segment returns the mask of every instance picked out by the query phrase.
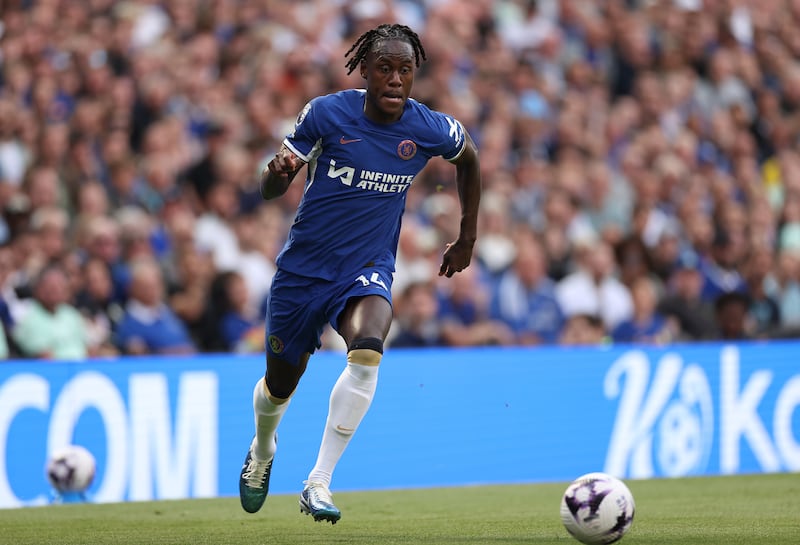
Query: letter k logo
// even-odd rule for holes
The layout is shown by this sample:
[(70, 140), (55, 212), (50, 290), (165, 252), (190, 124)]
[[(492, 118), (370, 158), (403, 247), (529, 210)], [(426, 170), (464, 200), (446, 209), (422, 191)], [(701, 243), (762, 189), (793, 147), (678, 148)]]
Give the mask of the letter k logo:
[(352, 143), (361, 141), (362, 139), (359, 138), (355, 139), (346, 139), (343, 135), (340, 139), (339, 144), (344, 145)]

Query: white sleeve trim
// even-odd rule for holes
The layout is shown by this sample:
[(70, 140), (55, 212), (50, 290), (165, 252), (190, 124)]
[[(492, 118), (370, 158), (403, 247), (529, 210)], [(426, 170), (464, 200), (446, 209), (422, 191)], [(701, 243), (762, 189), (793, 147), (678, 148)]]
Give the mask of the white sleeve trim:
[(461, 156), (464, 151), (466, 147), (466, 131), (463, 125), (460, 121), (456, 120), (461, 128), (463, 136), (462, 140), (462, 144), (461, 148), (455, 156), (446, 160), (450, 162), (454, 162)]
[(292, 145), (288, 139), (284, 139), (283, 144), (291, 151), (306, 163), (309, 163), (311, 159), (310, 157), (300, 152), (297, 148)]

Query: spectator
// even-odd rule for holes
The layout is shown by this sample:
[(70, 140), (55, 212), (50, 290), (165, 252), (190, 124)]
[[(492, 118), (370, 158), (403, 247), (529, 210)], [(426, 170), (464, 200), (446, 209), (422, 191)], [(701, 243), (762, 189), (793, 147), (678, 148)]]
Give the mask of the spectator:
[(58, 172), (55, 168), (42, 166), (34, 166), (29, 170), (23, 183), (24, 188), (29, 200), (31, 209), (34, 210), (44, 207), (62, 207), (68, 202), (67, 195), (62, 192), (62, 185), (59, 177)]
[(147, 184), (145, 180), (141, 175), (134, 156), (127, 156), (118, 159), (109, 166), (110, 185), (109, 190), (110, 202), (115, 209), (126, 206), (136, 206), (149, 210), (157, 208), (158, 196)]
[(203, 213), (198, 220), (195, 227), (195, 242), (212, 253), (216, 270), (236, 270), (239, 264), (240, 253), (237, 237), (231, 223), (237, 213), (238, 205), (235, 187), (230, 184), (217, 182), (208, 189), (204, 203), (205, 208)]
[(796, 332), (800, 333), (800, 256), (796, 252), (786, 251), (780, 251), (777, 257), (777, 264), (764, 281), (766, 294), (774, 299), (779, 304), (780, 325), (785, 334)]
[(6, 349), (6, 356), (13, 351), (9, 347), (10, 333), (14, 326), (13, 309), (19, 305), (19, 299), (13, 283), (13, 277), (15, 266), (13, 249), (8, 245), (0, 245), (0, 323), (3, 328), (3, 338), (0, 342), (5, 343)]
[[(650, 277), (654, 282), (658, 282), (658, 277), (652, 273), (651, 255), (646, 246), (636, 235), (631, 235), (622, 239), (614, 246), (615, 260), (619, 268), (619, 277), (620, 281), (632, 290), (635, 282), (642, 277)], [(661, 293), (661, 286), (657, 283), (654, 287)]]
[(434, 286), (428, 282), (416, 282), (408, 285), (395, 303), (395, 310), (397, 329), (392, 331), (389, 337), (389, 345), (393, 347), (418, 347), (445, 346), (446, 342), (443, 336), (441, 325), (437, 319), (438, 303)]
[(622, 178), (613, 176), (613, 172), (604, 161), (594, 160), (589, 165), (587, 169), (587, 181), (586, 185), (587, 197), (586, 207), (587, 215), (595, 232), (600, 234), (604, 239), (613, 243), (623, 238), (624, 234), (629, 230), (632, 204), (631, 200), (630, 189)]
[(67, 277), (60, 265), (46, 265), (39, 274), (33, 285), (33, 297), (11, 332), (15, 343), (23, 356), (33, 358), (83, 360), (89, 355), (87, 332), (82, 317), (76, 308), (68, 302), (71, 298)]
[(633, 307), (631, 296), (627, 287), (616, 278), (617, 270), (611, 247), (605, 242), (599, 241), (590, 247), (582, 247), (578, 270), (565, 277), (555, 287), (556, 300), (567, 317), (578, 314), (601, 316), (605, 329), (612, 330), (622, 322), (632, 317)]
[(36, 239), (33, 246), (39, 254), (38, 258), (41, 263), (48, 263), (58, 259), (67, 251), (67, 232), (69, 225), (69, 217), (63, 209), (55, 206), (43, 206), (34, 210), (30, 219), (30, 227)]
[(631, 291), (633, 306), (633, 314), (631, 318), (622, 322), (611, 331), (612, 340), (616, 342), (663, 344), (672, 340), (674, 336), (673, 330), (678, 326), (672, 324), (668, 318), (658, 312), (657, 307), (659, 295), (654, 281), (648, 276), (639, 276), (632, 280)]
[(70, 129), (68, 124), (63, 122), (45, 126), (39, 134), (36, 147), (37, 163), (41, 165), (59, 169), (63, 167), (69, 145), (69, 133)]
[(773, 267), (773, 260), (774, 254), (772, 249), (768, 247), (756, 247), (749, 253), (744, 270), (744, 276), (748, 287), (747, 291), (750, 300), (748, 329), (754, 337), (762, 338), (771, 336), (778, 332), (780, 325), (780, 310), (777, 304), (766, 291), (765, 287), (767, 275)]
[(673, 227), (663, 232), (656, 245), (648, 251), (651, 270), (660, 283), (663, 289), (668, 284), (670, 277), (673, 272), (682, 250), (682, 242), (679, 231), (677, 227)]
[(268, 256), (269, 250), (269, 244), (263, 239), (256, 215), (252, 213), (238, 215), (232, 223), (236, 234), (240, 252), (237, 266), (234, 272), (238, 273), (245, 282), (248, 296), (246, 303), (246, 313), (251, 314), (259, 308), (261, 303), (267, 295), (271, 282), (276, 270), (274, 261)]
[(103, 261), (97, 258), (92, 258), (82, 263), (82, 277), (85, 281), (81, 290), (75, 296), (75, 306), (83, 317), (87, 333), (87, 343), (90, 353), (94, 356), (110, 356), (117, 355), (118, 351), (113, 342), (113, 330), (117, 321), (122, 317), (122, 306), (114, 300), (113, 285), (109, 269)]
[[(248, 344), (254, 333), (261, 333), (262, 341), (264, 337), (264, 325), (262, 321), (258, 320), (249, 304), (247, 286), (245, 280), (239, 273), (231, 271), (216, 274), (211, 283), (207, 305), (205, 310), (206, 322), (206, 330), (200, 347), (207, 352), (223, 351), (234, 352), (245, 352), (253, 350)], [(255, 348), (260, 351), (263, 347), (263, 342)]]
[(573, 245), (568, 239), (565, 232), (556, 226), (547, 225), (541, 235), (542, 245), (546, 255), (547, 267), (547, 276), (557, 283), (569, 274), (574, 271), (574, 264)]
[(598, 235), (594, 228), (588, 215), (581, 210), (578, 198), (563, 187), (551, 187), (548, 191), (544, 206), (545, 217), (547, 224), (565, 232), (570, 245), (583, 244), (590, 244), (597, 239)]
[(734, 56), (731, 50), (721, 47), (711, 53), (708, 65), (709, 69), (707, 82), (698, 86), (696, 99), (700, 107), (707, 111), (712, 112), (720, 110), (727, 110), (734, 105), (742, 106), (748, 121), (752, 118), (755, 108), (749, 91), (744, 83), (737, 75)]
[(156, 258), (152, 242), (154, 235), (154, 218), (144, 210), (135, 206), (125, 206), (115, 210), (114, 219), (119, 227), (119, 238), (121, 249), (121, 260), (126, 265), (140, 258)]
[(167, 286), (169, 306), (187, 327), (195, 345), (201, 346), (205, 335), (206, 322), (205, 315), (208, 295), (215, 271), (211, 254), (192, 245), (181, 246), (174, 256), (175, 268)]
[(733, 291), (721, 294), (714, 303), (716, 322), (718, 329), (718, 338), (726, 341), (744, 340), (752, 337), (748, 329), (748, 313), (750, 305), (750, 299), (746, 294)]
[(162, 273), (155, 261), (147, 259), (142, 259), (134, 262), (131, 267), (131, 278), (129, 299), (124, 308), (124, 313), (115, 331), (115, 344), (122, 353), (131, 355), (154, 354), (190, 354), (197, 351), (185, 325), (169, 307), (165, 301), (165, 291)]
[(79, 225), (85, 224), (93, 218), (106, 215), (110, 212), (110, 206), (108, 200), (108, 196), (102, 183), (96, 180), (92, 180), (83, 183), (78, 189), (74, 207), (75, 215), (74, 224)]
[(486, 191), (482, 197), (480, 214), (481, 230), (482, 235), (476, 243), (475, 257), (486, 271), (492, 276), (496, 276), (508, 267), (513, 260), (515, 251), (514, 242), (510, 234), (511, 229), (510, 216), (510, 204), (506, 198), (497, 193)]
[(13, 187), (18, 187), (22, 184), (26, 170), (31, 160), (31, 151), (19, 137), (17, 130), (18, 115), (12, 101), (4, 98), (0, 103), (0, 178), (7, 184)]
[(220, 122), (209, 122), (203, 130), (205, 149), (202, 157), (191, 165), (182, 176), (182, 180), (190, 187), (198, 202), (203, 202), (211, 188), (217, 181), (220, 175), (218, 165), (219, 155), (227, 140), (225, 128)]
[(702, 297), (709, 301), (714, 301), (722, 294), (735, 291), (742, 293), (747, 293), (747, 285), (739, 269), (741, 263), (743, 248), (741, 240), (732, 238), (728, 232), (718, 230), (713, 240), (711, 254), (708, 259), (704, 259), (701, 263), (701, 270), (703, 277)]
[(531, 344), (554, 343), (558, 339), (565, 317), (556, 295), (556, 284), (547, 276), (545, 256), (541, 244), (532, 234), (518, 236), (516, 243), (517, 252), (512, 266), (499, 277), (493, 292), (491, 305), (493, 318), (505, 324), (513, 333), (514, 344)]
[(217, 182), (231, 185), (235, 188), (238, 204), (238, 212), (251, 216), (264, 201), (261, 197), (257, 181), (253, 177), (252, 167), (253, 160), (249, 151), (242, 146), (231, 144), (222, 149), (219, 153), (218, 167), (220, 171)]
[(574, 314), (567, 319), (559, 337), (558, 344), (566, 346), (578, 346), (585, 345), (589, 346), (603, 344), (607, 339), (606, 332), (601, 318), (595, 315), (583, 314)]
[(513, 172), (515, 183), (513, 198), (509, 204), (511, 208), (511, 218), (516, 222), (529, 224), (531, 228), (538, 231), (544, 228), (543, 205), (546, 194), (546, 184), (550, 177), (550, 165), (543, 157), (520, 157), (520, 159)]
[(130, 272), (128, 266), (123, 260), (120, 239), (120, 229), (118, 224), (114, 219), (104, 216), (98, 216), (89, 220), (85, 227), (85, 232), (80, 239), (81, 248), (84, 254), (84, 259), (97, 258), (106, 264), (111, 274), (114, 292), (114, 301), (121, 303), (127, 301), (127, 292), (130, 279)]
[(160, 247), (158, 257), (165, 272), (165, 277), (168, 287), (173, 287), (178, 281), (177, 265), (179, 256), (190, 249), (195, 250), (194, 232), (196, 221), (196, 217), (190, 207), (178, 201), (174, 206), (165, 207), (162, 211), (158, 225), (159, 230), (156, 239)]
[(0, 360), (4, 360), (9, 358), (10, 352), (8, 338), (5, 326), (0, 321)]
[(537, 51), (543, 44), (547, 40), (559, 33), (559, 29), (554, 23), (551, 17), (540, 9), (541, 2), (533, 1), (521, 2), (519, 7), (515, 6), (520, 12), (500, 19), (502, 38), (513, 51), (524, 53)]
[(512, 345), (515, 339), (512, 331), (506, 324), (499, 320), (492, 319), (489, 314), (490, 296), (488, 289), (479, 278), (482, 273), (478, 267), (470, 267), (437, 288), (439, 310), (438, 319), (441, 323), (442, 336), (447, 346)]
[(676, 320), (679, 328), (677, 338), (684, 340), (700, 340), (712, 338), (715, 334), (714, 321), (715, 321), (713, 304), (701, 297), (703, 281), (700, 271), (700, 258), (693, 252), (687, 250), (681, 254), (668, 281), (666, 294), (662, 297), (657, 306), (657, 311), (663, 315)]
[(430, 281), (436, 274), (438, 256), (436, 252), (439, 246), (439, 238), (435, 229), (422, 223), (414, 215), (404, 219), (398, 244), (396, 272), (392, 287), (394, 293), (402, 293), (408, 285), (418, 282)]
[(67, 144), (68, 144), (67, 152), (62, 163), (57, 165), (50, 162), (49, 166), (58, 167), (68, 198), (73, 201), (83, 183), (93, 180), (108, 180), (107, 169), (98, 159), (95, 153), (92, 140), (88, 135), (84, 134), (74, 126), (78, 123), (72, 123), (69, 127), (70, 133)]

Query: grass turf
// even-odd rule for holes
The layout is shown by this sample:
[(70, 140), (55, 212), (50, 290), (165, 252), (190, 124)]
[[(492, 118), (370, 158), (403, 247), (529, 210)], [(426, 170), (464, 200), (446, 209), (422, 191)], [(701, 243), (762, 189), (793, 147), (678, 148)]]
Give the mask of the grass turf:
[[(281, 545), (345, 544), (383, 545), (462, 544), (577, 544), (560, 525), (559, 502), (567, 483), (542, 484), (338, 493), (334, 497), (344, 516), (338, 524), (314, 523), (310, 517), (300, 514), (296, 496), (272, 495), (259, 513), (251, 515), (242, 511), (236, 498), (106, 504), (71, 504), (0, 511), (0, 543), (12, 545), (45, 544), (51, 545), (168, 544)], [(648, 544), (758, 544), (779, 545), (800, 543), (800, 473), (742, 476), (626, 481), (636, 500), (636, 514), (631, 531), (620, 541), (625, 545)]]

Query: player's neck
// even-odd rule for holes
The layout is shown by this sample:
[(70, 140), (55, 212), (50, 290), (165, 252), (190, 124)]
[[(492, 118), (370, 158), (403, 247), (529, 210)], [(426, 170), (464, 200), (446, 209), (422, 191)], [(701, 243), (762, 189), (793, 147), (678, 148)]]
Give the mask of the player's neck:
[(368, 99), (365, 95), (362, 111), (365, 117), (370, 121), (377, 124), (388, 125), (400, 121), (401, 118), (405, 109), (397, 115), (389, 114), (383, 112), (372, 104), (371, 106)]

